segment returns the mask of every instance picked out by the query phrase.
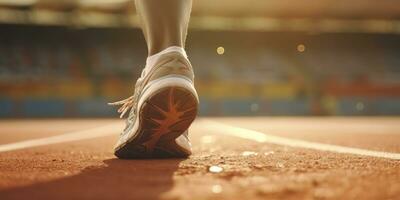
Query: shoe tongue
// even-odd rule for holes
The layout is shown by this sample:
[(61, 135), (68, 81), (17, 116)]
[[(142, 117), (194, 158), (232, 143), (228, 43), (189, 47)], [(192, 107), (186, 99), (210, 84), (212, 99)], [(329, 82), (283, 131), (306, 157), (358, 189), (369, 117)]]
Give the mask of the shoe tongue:
[(171, 46), (155, 54), (148, 57), (146, 61), (146, 65), (142, 73), (142, 77), (146, 75), (151, 68), (156, 64), (161, 56), (166, 53), (173, 52), (178, 52), (182, 54), (186, 59), (187, 57), (187, 55), (185, 51), (182, 47), (175, 46)]

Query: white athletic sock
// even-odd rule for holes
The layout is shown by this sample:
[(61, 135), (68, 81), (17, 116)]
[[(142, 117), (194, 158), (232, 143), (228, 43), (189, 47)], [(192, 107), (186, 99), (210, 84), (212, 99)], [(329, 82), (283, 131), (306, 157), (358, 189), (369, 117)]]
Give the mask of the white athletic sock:
[(154, 65), (157, 62), (161, 55), (166, 54), (164, 53), (174, 52), (178, 52), (182, 54), (186, 59), (187, 57), (186, 51), (181, 47), (177, 46), (171, 46), (155, 54), (148, 57), (146, 61), (146, 65), (144, 69), (144, 73), (146, 74)]

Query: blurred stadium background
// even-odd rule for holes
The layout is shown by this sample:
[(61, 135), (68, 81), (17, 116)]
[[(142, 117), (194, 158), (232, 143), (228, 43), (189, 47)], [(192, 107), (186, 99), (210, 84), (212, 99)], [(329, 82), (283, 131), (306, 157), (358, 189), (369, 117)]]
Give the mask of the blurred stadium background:
[[(214, 116), (271, 115), (400, 115), (400, 2), (396, 0), (354, 0), (350, 2), (343, 0), (301, 0), (297, 1), (285, 0), (194, 0), (191, 23), (186, 47), (196, 72), (196, 83), (201, 99), (200, 115)], [(105, 103), (128, 97), (133, 91), (134, 83), (144, 65), (147, 52), (132, 0), (0, 0), (0, 117), (104, 117), (117, 116), (116, 111)]]

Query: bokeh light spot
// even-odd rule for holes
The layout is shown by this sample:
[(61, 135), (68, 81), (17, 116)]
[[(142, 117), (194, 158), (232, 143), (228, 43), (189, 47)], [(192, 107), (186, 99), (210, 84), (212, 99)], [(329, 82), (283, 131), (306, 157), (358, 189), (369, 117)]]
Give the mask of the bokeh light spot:
[(304, 44), (299, 44), (297, 47), (297, 51), (299, 52), (303, 52), (307, 49), (306, 48)]
[(255, 103), (252, 103), (250, 107), (250, 110), (253, 112), (257, 112), (259, 109), (259, 104)]
[(217, 54), (222, 55), (223, 55), (225, 51), (224, 47), (221, 46), (216, 49), (217, 53)]
[(213, 193), (218, 194), (222, 192), (222, 186), (218, 184), (214, 184), (216, 185), (213, 185), (211, 189)]
[(364, 106), (365, 107), (363, 102), (357, 102), (356, 107), (357, 110), (360, 111), (364, 110)]

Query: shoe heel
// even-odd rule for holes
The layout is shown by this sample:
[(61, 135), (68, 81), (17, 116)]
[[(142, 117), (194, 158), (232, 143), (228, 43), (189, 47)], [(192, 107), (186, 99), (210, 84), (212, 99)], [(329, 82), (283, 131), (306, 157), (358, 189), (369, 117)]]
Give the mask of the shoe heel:
[(177, 86), (171, 86), (162, 89), (147, 100), (141, 110), (140, 116), (142, 116), (142, 128), (144, 132), (144, 136), (142, 142), (143, 146), (145, 147), (147, 152), (152, 152), (155, 146), (158, 145), (164, 146), (168, 144), (174, 143), (175, 139), (184, 133), (189, 127), (196, 117), (198, 109), (198, 102), (193, 93), (185, 88)]

